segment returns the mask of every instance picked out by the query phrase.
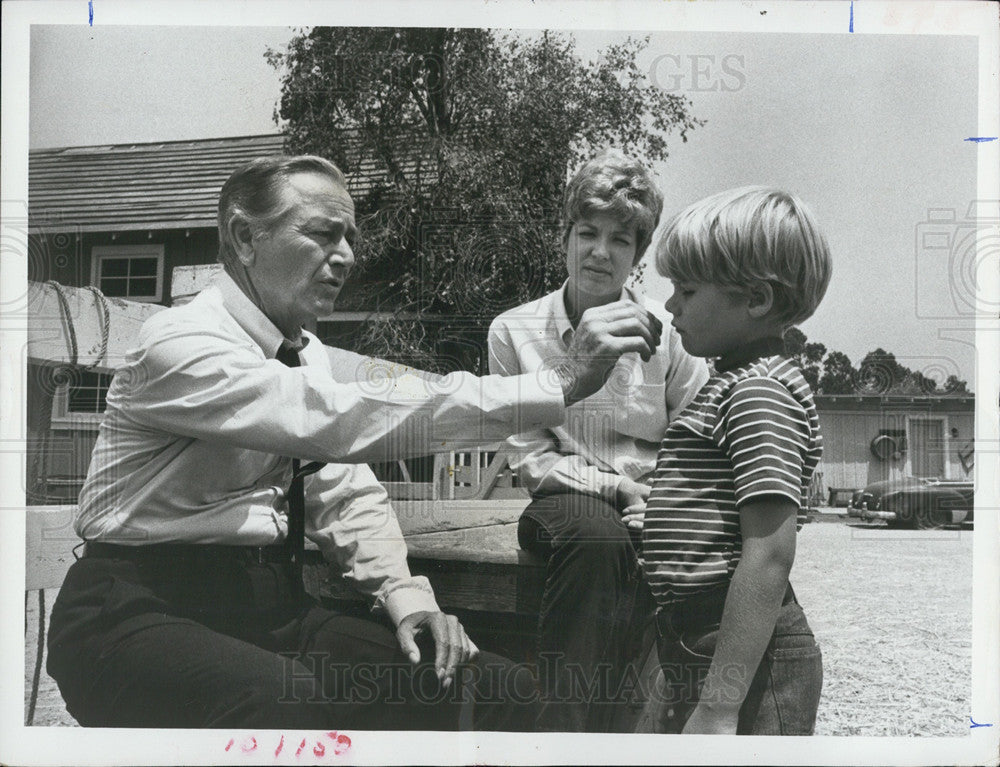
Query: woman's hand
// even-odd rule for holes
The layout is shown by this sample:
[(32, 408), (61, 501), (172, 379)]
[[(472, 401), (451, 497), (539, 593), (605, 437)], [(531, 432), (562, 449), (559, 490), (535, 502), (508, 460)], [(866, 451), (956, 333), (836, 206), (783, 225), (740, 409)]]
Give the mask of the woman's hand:
[(616, 496), (616, 505), (622, 515), (622, 520), (630, 529), (642, 530), (646, 503), (651, 490), (650, 486), (625, 477), (619, 483)]

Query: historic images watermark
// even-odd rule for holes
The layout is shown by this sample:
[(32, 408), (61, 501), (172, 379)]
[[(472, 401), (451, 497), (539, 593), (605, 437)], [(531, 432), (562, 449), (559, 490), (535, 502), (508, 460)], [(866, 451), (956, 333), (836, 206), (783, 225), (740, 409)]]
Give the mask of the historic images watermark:
[(996, 317), (1000, 306), (1000, 298), (981, 290), (985, 269), (995, 269), (1000, 246), (1000, 200), (972, 200), (964, 211), (953, 207), (931, 208), (927, 210), (926, 218), (915, 225), (915, 309), (917, 318), (968, 320), (978, 317)]
[(657, 56), (650, 65), (649, 78), (653, 85), (667, 93), (690, 92), (734, 92), (742, 90), (746, 84), (746, 57), (741, 54), (674, 54), (668, 53)]

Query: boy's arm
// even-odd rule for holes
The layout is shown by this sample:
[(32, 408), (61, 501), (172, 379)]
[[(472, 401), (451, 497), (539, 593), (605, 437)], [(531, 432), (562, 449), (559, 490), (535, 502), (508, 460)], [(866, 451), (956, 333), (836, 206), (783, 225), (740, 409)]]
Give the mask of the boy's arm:
[(742, 555), (734, 573), (725, 603), (715, 652), (697, 706), (685, 726), (684, 733), (735, 734), (740, 708), (772, 634), (787, 586), (795, 552), (797, 504), (782, 495), (768, 495), (740, 506), (741, 529), (743, 540)]

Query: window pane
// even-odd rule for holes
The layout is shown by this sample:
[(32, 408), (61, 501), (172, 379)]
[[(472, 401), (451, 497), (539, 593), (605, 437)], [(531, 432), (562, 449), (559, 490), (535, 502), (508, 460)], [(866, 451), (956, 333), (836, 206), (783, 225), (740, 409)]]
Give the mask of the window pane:
[(128, 282), (127, 278), (102, 278), (100, 282), (100, 288), (103, 293), (108, 296), (121, 297), (127, 297), (128, 293), (127, 290)]
[(107, 374), (88, 371), (81, 371), (79, 379), (81, 388), (102, 388), (106, 389), (109, 385), (112, 377), (111, 374)]
[(103, 258), (100, 263), (101, 277), (115, 277), (119, 276), (123, 277), (128, 275), (129, 262), (129, 258)]
[(131, 277), (155, 277), (157, 272), (157, 258), (132, 258), (129, 273)]
[(89, 413), (97, 412), (98, 403), (97, 390), (89, 388), (75, 388), (70, 391), (68, 406), (68, 411), (78, 413), (82, 412)]
[(72, 413), (103, 413), (106, 407), (106, 395), (112, 376), (111, 374), (101, 374), (83, 371), (80, 375), (79, 384), (69, 387), (67, 402), (67, 410)]
[(85, 388), (95, 388), (100, 385), (99, 374), (91, 371), (78, 371), (78, 383), (76, 388), (84, 389)]
[(156, 278), (142, 278), (140, 279), (131, 279), (129, 284), (128, 296), (134, 296), (151, 297), (155, 295), (156, 289)]

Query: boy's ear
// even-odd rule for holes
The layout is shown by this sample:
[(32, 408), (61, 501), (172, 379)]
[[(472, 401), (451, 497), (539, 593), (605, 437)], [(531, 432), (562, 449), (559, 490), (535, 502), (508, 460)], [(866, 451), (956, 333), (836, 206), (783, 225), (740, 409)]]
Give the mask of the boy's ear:
[(774, 304), (774, 295), (772, 286), (769, 283), (763, 282), (756, 282), (751, 285), (747, 294), (749, 315), (753, 318), (762, 318), (768, 315)]
[(249, 223), (243, 214), (236, 212), (231, 217), (228, 224), (228, 233), (236, 254), (243, 266), (248, 267), (253, 265), (255, 258), (253, 243), (253, 232)]

